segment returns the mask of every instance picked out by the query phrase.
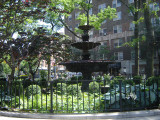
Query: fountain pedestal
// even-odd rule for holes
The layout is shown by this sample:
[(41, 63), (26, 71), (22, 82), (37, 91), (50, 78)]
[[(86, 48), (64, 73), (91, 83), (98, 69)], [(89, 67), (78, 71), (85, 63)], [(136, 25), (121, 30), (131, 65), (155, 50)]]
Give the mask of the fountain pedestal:
[(89, 87), (89, 84), (92, 80), (92, 73), (95, 72), (107, 72), (109, 70), (108, 66), (109, 64), (113, 64), (115, 63), (114, 61), (96, 60), (90, 60), (90, 55), (89, 50), (90, 50), (100, 45), (100, 43), (90, 42), (89, 43), (89, 38), (88, 31), (93, 27), (87, 25), (81, 26), (78, 27), (84, 31), (84, 34), (82, 36), (82, 42), (77, 42), (70, 45), (78, 49), (82, 50), (82, 60), (78, 61), (75, 61), (63, 62), (59, 64), (62, 65), (66, 66), (66, 69), (71, 72), (81, 72), (83, 76), (82, 85), (82, 91), (88, 91)]

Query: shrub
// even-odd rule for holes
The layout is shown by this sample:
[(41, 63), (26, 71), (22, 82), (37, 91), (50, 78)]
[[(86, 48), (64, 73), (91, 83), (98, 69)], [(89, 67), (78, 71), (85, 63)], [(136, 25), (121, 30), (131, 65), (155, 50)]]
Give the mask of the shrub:
[(124, 80), (123, 83), (125, 84), (134, 85), (134, 81), (132, 80)]
[(39, 85), (31, 85), (27, 87), (26, 90), (25, 96), (28, 97), (30, 97), (32, 95), (41, 94), (41, 89)]
[(47, 72), (45, 70), (41, 70), (40, 73), (41, 80), (42, 79), (46, 79), (47, 77)]
[(103, 80), (102, 76), (98, 75), (96, 78), (96, 82), (101, 82)]
[(147, 87), (148, 86), (152, 86), (151, 85), (158, 82), (160, 78), (155, 76), (151, 76), (153, 77), (149, 77), (146, 82)]
[(12, 95), (16, 95), (16, 96), (23, 93), (23, 86), (21, 81), (14, 81), (11, 83), (12, 89)]
[(89, 85), (89, 92), (92, 93), (99, 93), (99, 88), (100, 90), (99, 86), (99, 83), (95, 82), (91, 82)]
[(81, 87), (76, 84), (72, 85), (70, 85), (67, 87), (67, 91), (68, 95), (78, 96), (77, 95), (79, 96), (77, 97), (81, 97), (82, 95)]
[(133, 80), (135, 84), (140, 84), (142, 81), (142, 77), (140, 76), (135, 76), (134, 75)]
[(104, 84), (110, 84), (110, 76), (105, 74), (104, 75)]
[(43, 88), (46, 88), (48, 85), (48, 83), (46, 79), (40, 79), (39, 85)]
[(25, 79), (21, 82), (23, 82), (23, 85), (24, 89), (33, 84), (34, 83), (30, 80), (32, 79), (26, 78), (28, 79)]
[(69, 82), (68, 80), (68, 84), (76, 84), (81, 82), (82, 79), (83, 81), (83, 77), (81, 76), (74, 76), (72, 77), (71, 78)]
[(57, 83), (57, 87), (56, 88), (57, 94), (65, 94), (66, 93), (66, 89), (67, 85), (64, 83)]

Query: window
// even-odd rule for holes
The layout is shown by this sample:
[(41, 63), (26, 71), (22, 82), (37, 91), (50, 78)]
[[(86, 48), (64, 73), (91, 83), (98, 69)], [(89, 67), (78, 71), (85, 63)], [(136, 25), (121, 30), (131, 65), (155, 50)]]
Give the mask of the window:
[(135, 51), (131, 51), (131, 59), (134, 60), (135, 58)]
[(130, 11), (128, 15), (129, 16), (133, 16), (133, 13)]
[(122, 25), (115, 25), (117, 26), (113, 26), (113, 33), (122, 33)]
[(120, 0), (113, 0), (112, 3), (112, 7), (114, 8), (122, 6), (121, 5), (121, 4)]
[(128, 2), (129, 4), (134, 3), (134, 0), (128, 0)]
[(160, 17), (156, 18), (151, 18), (152, 27), (153, 26), (155, 26), (160, 24)]
[(75, 28), (78, 28), (79, 27), (79, 23), (78, 22), (75, 26)]
[(102, 4), (98, 6), (98, 12), (100, 12), (100, 11), (105, 9), (106, 8), (106, 4)]
[(158, 57), (158, 51), (154, 51), (154, 59), (157, 59)]
[(131, 21), (129, 28), (129, 30), (133, 31), (135, 28), (135, 24), (132, 22)]
[(86, 3), (90, 3), (88, 2), (90, 1), (91, 4), (92, 2), (92, 0), (88, 0), (86, 0)]
[(121, 20), (121, 11), (119, 12), (117, 12), (117, 17), (113, 19), (113, 21), (120, 20)]
[(114, 59), (117, 60), (123, 60), (123, 52), (115, 52), (114, 55)]
[(92, 7), (89, 11), (89, 15), (92, 15)]
[(93, 38), (93, 31), (89, 31), (89, 38)]
[(123, 43), (123, 40), (121, 39), (116, 39), (118, 40), (114, 40), (114, 48), (121, 47)]
[(69, 29), (72, 30), (72, 26), (69, 26)]
[(80, 12), (76, 12), (75, 15), (75, 19), (77, 19), (78, 15), (79, 17)]
[(106, 18), (102, 23), (103, 24), (105, 24), (107, 22)]
[(151, 11), (155, 11), (159, 10), (159, 4), (155, 2), (150, 4), (149, 5)]
[(72, 19), (72, 15), (68, 16), (68, 21), (71, 21)]
[[(77, 42), (81, 40), (80, 38), (76, 37), (75, 38), (75, 39)], [(80, 34), (76, 34), (79, 36), (80, 36)]]
[(99, 36), (103, 36), (107, 35), (107, 29), (106, 28), (104, 29), (99, 30)]

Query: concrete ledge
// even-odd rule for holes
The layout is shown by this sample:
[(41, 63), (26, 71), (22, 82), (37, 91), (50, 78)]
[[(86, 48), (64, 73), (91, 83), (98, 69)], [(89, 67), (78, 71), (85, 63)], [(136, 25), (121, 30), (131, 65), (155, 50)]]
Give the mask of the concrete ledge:
[(122, 112), (105, 113), (89, 114), (49, 114), (43, 113), (45, 114), (37, 113), (28, 113), (12, 112), (4, 111), (0, 111), (0, 115), (3, 116), (12, 117), (25, 118), (42, 119), (77, 119), (75, 120), (80, 119), (118, 119), (129, 118), (142, 117), (153, 116), (160, 115), (160, 111), (159, 109), (155, 109), (153, 110), (146, 110), (138, 111)]

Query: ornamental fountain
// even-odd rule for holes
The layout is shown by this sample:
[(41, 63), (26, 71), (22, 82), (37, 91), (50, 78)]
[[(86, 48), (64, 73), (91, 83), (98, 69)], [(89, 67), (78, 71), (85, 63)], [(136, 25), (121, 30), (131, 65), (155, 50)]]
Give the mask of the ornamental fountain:
[(83, 91), (87, 91), (89, 87), (89, 84), (92, 80), (92, 73), (95, 72), (107, 72), (109, 69), (109, 64), (110, 66), (114, 65), (115, 62), (114, 61), (98, 60), (90, 60), (90, 55), (89, 50), (93, 49), (98, 46), (100, 45), (100, 43), (90, 42), (89, 40), (89, 36), (88, 31), (93, 27), (88, 25), (82, 25), (84, 26), (79, 26), (79, 29), (83, 30), (82, 41), (83, 42), (76, 42), (70, 45), (78, 49), (82, 50), (82, 60), (78, 61), (75, 61), (63, 62), (59, 64), (62, 65), (66, 66), (66, 69), (71, 72), (81, 72), (83, 77), (82, 84), (82, 89)]

